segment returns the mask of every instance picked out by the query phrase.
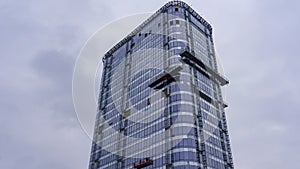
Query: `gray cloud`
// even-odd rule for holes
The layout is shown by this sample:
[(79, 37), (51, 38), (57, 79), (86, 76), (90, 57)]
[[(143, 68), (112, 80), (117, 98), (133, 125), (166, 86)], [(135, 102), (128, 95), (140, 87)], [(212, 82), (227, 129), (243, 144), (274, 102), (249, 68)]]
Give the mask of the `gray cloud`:
[[(298, 129), (299, 109), (297, 105), (299, 93), (299, 78), (297, 78), (297, 69), (299, 61), (295, 45), (299, 43), (299, 21), (295, 19), (299, 3), (295, 1), (265, 1), (263, 2), (256, 2), (244, 9), (234, 9), (229, 11), (235, 15), (224, 20), (222, 26), (219, 25), (215, 33), (217, 44), (218, 53), (222, 59), (225, 70), (231, 80), (230, 84), (227, 91), (227, 99), (230, 106), (227, 112), (234, 153), (235, 163), (238, 168), (248, 169), (257, 168), (299, 168), (298, 164), (286, 162), (297, 160), (297, 153), (299, 150), (299, 136), (296, 134)], [(224, 27), (229, 27), (224, 30), (220, 30)]]
[[(141, 12), (154, 12), (167, 1), (151, 1), (147, 2), (134, 0), (130, 1), (73, 1), (69, 0), (57, 1), (31, 1), (0, 1), (0, 28), (0, 44), (1, 48), (0, 65), (1, 116), (0, 121), (0, 168), (13, 169), (20, 168), (29, 169), (45, 168), (68, 169), (87, 168), (90, 148), (90, 139), (82, 132), (72, 105), (71, 81), (74, 63), (81, 48), (92, 33), (109, 22), (124, 16)], [(298, 133), (299, 127), (299, 90), (300, 80), (297, 75), (299, 71), (299, 62), (298, 51), (300, 22), (298, 18), (300, 5), (298, 1), (267, 0), (263, 1), (256, 0), (240, 1), (235, 0), (227, 1), (209, 1), (205, 2), (191, 0), (186, 1), (213, 25), (215, 41), (218, 56), (222, 62), (225, 74), (232, 80), (226, 91), (226, 100), (229, 104), (227, 116), (236, 168), (247, 169), (259, 168), (264, 169), (284, 168), (289, 169), (300, 168), (299, 164), (295, 162), (298, 158), (300, 138)]]

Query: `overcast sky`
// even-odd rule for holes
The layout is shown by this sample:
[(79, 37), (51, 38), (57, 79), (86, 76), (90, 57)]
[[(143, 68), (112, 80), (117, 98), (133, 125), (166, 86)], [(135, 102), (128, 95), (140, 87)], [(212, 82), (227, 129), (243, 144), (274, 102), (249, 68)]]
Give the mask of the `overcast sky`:
[[(0, 169), (87, 169), (91, 142), (81, 129), (74, 110), (72, 100), (72, 75), (76, 58), (80, 50), (89, 37), (100, 28), (112, 21), (128, 15), (147, 12), (154, 12), (168, 1), (114, 0), (105, 1), (87, 0), (30, 0), (26, 1), (6, 0), (0, 0), (0, 47), (1, 51), (0, 60), (0, 91), (1, 95), (0, 102), (1, 111), (0, 124)], [(227, 88), (225, 99), (229, 106), (226, 111), (234, 159), (235, 169), (295, 169), (300, 168), (300, 136), (299, 132), (300, 108), (299, 104), (300, 92), (299, 66), (300, 62), (299, 50), (300, 38), (299, 34), (300, 26), (300, 0), (229, 0), (225, 1), (209, 0), (188, 0), (187, 2), (212, 25), (217, 54), (224, 70), (224, 74), (230, 79), (230, 84)]]

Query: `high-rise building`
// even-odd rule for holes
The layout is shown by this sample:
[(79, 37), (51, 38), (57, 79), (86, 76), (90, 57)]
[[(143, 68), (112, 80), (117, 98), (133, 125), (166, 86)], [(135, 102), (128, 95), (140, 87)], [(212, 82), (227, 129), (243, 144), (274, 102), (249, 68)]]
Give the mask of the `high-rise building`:
[(165, 5), (105, 54), (103, 58), (103, 71), (100, 89), (98, 115), (97, 113), (89, 169), (127, 169), (136, 168), (187, 169), (234, 169), (224, 109), (227, 107), (222, 98), (221, 86), (228, 84), (228, 80), (219, 73), (214, 48), (211, 25), (207, 22), (189, 6), (181, 1), (171, 1)]

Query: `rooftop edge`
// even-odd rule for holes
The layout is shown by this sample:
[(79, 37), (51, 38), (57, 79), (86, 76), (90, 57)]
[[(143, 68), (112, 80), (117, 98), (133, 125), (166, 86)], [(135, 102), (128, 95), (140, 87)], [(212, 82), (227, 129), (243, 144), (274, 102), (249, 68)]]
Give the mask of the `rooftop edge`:
[(111, 56), (111, 54), (118, 50), (118, 49), (130, 40), (130, 39), (144, 28), (144, 26), (151, 22), (153, 19), (161, 13), (165, 11), (168, 7), (177, 5), (177, 6), (185, 8), (187, 10), (196, 18), (208, 29), (209, 29), (210, 33), (212, 32), (212, 26), (204, 19), (194, 10), (187, 4), (185, 2), (178, 0), (174, 0), (167, 3), (162, 7), (158, 10), (141, 24), (130, 33), (123, 39), (120, 41), (109, 50), (105, 53), (104, 57), (102, 58), (103, 60), (110, 56)]

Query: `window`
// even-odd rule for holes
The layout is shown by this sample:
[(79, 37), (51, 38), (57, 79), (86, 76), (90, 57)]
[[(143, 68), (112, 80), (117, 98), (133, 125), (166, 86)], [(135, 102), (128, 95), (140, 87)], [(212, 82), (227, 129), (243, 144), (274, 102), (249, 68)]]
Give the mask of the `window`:
[(131, 48), (134, 48), (135, 44), (136, 43), (132, 43), (131, 46)]
[(170, 25), (173, 25), (173, 21), (170, 21)]
[(147, 105), (150, 105), (151, 103), (151, 101), (149, 97), (147, 100)]
[(175, 12), (178, 12), (180, 10), (177, 8), (175, 8)]
[(180, 24), (179, 20), (176, 20), (176, 24)]
[(158, 27), (162, 26), (161, 25), (161, 23), (158, 23)]

